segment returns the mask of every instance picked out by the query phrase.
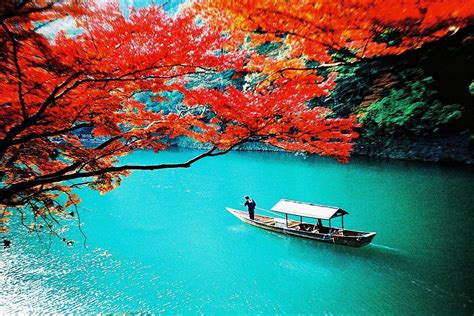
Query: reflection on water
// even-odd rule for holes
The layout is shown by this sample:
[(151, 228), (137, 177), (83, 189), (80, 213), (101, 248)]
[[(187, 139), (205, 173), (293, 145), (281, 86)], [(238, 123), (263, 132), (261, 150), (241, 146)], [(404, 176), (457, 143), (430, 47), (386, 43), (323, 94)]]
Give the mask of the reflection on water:
[[(188, 170), (169, 170), (154, 173), (135, 172), (116, 190), (104, 196), (91, 191), (82, 191), (81, 214), (88, 239), (88, 249), (81, 248), (79, 242), (72, 248), (54, 242), (51, 250), (32, 236), (13, 236), (13, 248), (0, 251), (0, 314), (45, 312), (54, 313), (134, 312), (209, 313), (229, 312), (250, 313), (394, 313), (454, 313), (469, 314), (473, 313), (472, 243), (474, 195), (472, 191), (474, 174), (466, 168), (402, 162), (370, 162), (356, 158), (349, 164), (339, 164), (331, 160), (311, 157), (305, 159), (282, 153), (236, 153), (218, 158), (205, 160)], [(252, 194), (260, 207), (269, 209), (280, 197), (340, 206), (350, 212), (345, 221), (348, 228), (378, 232), (373, 245), (358, 249), (322, 243), (273, 233), (246, 225), (225, 211), (226, 206), (238, 208), (244, 194)], [(171, 151), (155, 155), (142, 151), (126, 160), (154, 163), (184, 161), (196, 151)], [(80, 233), (70, 237), (80, 241)]]

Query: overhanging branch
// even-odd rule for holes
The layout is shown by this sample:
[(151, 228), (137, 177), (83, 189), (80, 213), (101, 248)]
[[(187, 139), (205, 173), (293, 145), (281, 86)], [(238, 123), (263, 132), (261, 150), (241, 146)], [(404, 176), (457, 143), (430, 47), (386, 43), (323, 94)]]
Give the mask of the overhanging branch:
[(206, 157), (210, 157), (222, 155), (226, 153), (239, 144), (242, 144), (246, 140), (242, 140), (222, 152), (216, 152), (218, 148), (214, 146), (205, 152), (183, 163), (178, 163), (151, 165), (130, 165), (114, 166), (97, 170), (85, 172), (81, 172), (62, 175), (55, 177), (31, 180), (14, 184), (9, 187), (0, 189), (0, 203), (8, 204), (11, 197), (19, 193), (36, 187), (75, 179), (92, 177), (102, 175), (108, 173), (115, 173), (130, 170), (145, 170), (149, 171), (165, 169), (180, 168), (189, 168), (194, 163)]

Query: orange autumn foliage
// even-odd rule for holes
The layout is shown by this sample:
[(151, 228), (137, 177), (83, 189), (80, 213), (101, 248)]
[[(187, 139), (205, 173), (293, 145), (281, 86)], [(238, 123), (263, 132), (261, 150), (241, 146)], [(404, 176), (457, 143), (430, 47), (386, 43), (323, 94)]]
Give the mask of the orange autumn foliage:
[(247, 69), (267, 73), (267, 83), (281, 77), (297, 79), (322, 69), (334, 71), (338, 67), (379, 56), (403, 54), (405, 51), (421, 47), (424, 43), (436, 40), (453, 33), (474, 21), (474, 2), (461, 0), (336, 0), (266, 0), (258, 1), (198, 0), (191, 5), (199, 12), (199, 16), (208, 21), (215, 29), (225, 33), (232, 39), (226, 44), (229, 49), (243, 45), (248, 49), (257, 48), (263, 44), (271, 42), (282, 44), (275, 55), (254, 57), (248, 64)]
[[(295, 58), (303, 56), (308, 59), (324, 63), (332, 61), (332, 52), (345, 51), (351, 57), (357, 59), (390, 54), (399, 54), (407, 50), (417, 48), (426, 42), (435, 40), (472, 22), (474, 18), (474, 2), (461, 0), (337, 0), (271, 0), (253, 1), (199, 0), (193, 6), (218, 30), (230, 32), (236, 45), (240, 45), (246, 36), (249, 37), (251, 45), (258, 45), (269, 41), (282, 42), (289, 48), (288, 57)], [(394, 43), (383, 41), (382, 34), (395, 36)]]
[[(352, 139), (358, 135), (353, 132), (354, 119), (327, 118), (331, 111), (321, 108), (309, 108), (306, 102), (314, 97), (327, 94), (333, 85), (333, 78), (310, 74), (303, 79), (279, 78), (255, 89), (236, 89), (232, 85), (221, 91), (201, 86), (189, 89), (188, 78), (232, 69), (242, 73), (255, 71), (251, 61), (259, 58), (253, 52), (239, 48), (231, 49), (234, 38), (224, 35), (198, 20), (193, 9), (182, 10), (176, 17), (170, 17), (158, 6), (132, 11), (125, 17), (116, 2), (103, 6), (87, 6), (80, 1), (56, 1), (26, 0), (18, 4), (0, 3), (0, 89), (0, 204), (1, 218), (7, 218), (11, 208), (21, 215), (22, 221), (35, 221), (26, 229), (58, 234), (57, 218), (71, 218), (75, 213), (67, 209), (78, 205), (79, 199), (72, 189), (85, 185), (104, 193), (119, 185), (122, 177), (132, 170), (158, 170), (168, 168), (186, 168), (200, 159), (224, 154), (236, 146), (249, 141), (261, 141), (292, 151), (302, 151), (332, 156), (344, 162), (349, 157)], [(169, 147), (173, 138), (185, 136), (209, 146), (209, 150), (191, 160), (181, 163), (153, 165), (118, 165), (119, 158), (138, 149), (162, 150)], [(134, 96), (143, 90), (152, 93), (161, 100), (160, 94), (167, 91), (182, 91), (185, 111), (174, 112), (154, 111)], [(39, 32), (54, 19), (73, 19), (76, 32), (73, 36), (63, 31), (49, 37)], [(95, 145), (86, 144), (77, 134), (86, 127), (96, 139)], [(5, 231), (9, 220), (2, 220), (1, 229)]]

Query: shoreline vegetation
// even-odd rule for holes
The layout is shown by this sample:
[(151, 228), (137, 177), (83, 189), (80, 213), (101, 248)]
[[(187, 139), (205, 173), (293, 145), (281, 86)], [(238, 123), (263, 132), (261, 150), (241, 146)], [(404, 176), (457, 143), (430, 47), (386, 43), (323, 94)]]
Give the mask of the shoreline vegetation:
[[(364, 156), (372, 158), (390, 159), (414, 161), (433, 162), (460, 163), (468, 165), (474, 165), (474, 154), (469, 149), (469, 135), (461, 135), (435, 139), (428, 138), (415, 140), (401, 140), (387, 144), (382, 142), (366, 143), (359, 141), (355, 141), (353, 155), (358, 156)], [(234, 150), (241, 151), (260, 151), (287, 152), (283, 150), (267, 144), (257, 143), (247, 143), (240, 146)], [(192, 142), (188, 140), (186, 141), (180, 140), (173, 144), (174, 147), (197, 149), (208, 149), (208, 146)]]
[[(474, 166), (474, 148), (473, 115), (474, 83), (472, 79), (472, 64), (471, 51), (473, 26), (469, 26), (452, 35), (424, 45), (418, 49), (394, 56), (384, 56), (367, 61), (363, 61), (350, 68), (341, 68), (336, 80), (337, 86), (327, 97), (314, 99), (315, 104), (321, 103), (335, 113), (337, 117), (358, 116), (362, 127), (358, 129), (360, 136), (354, 140), (353, 155), (375, 158), (431, 162), (456, 163)], [(249, 143), (238, 146), (237, 150), (252, 151), (285, 151), (270, 145), (259, 143)], [(177, 147), (207, 149), (203, 145), (180, 137), (173, 143)], [(268, 43), (259, 47), (259, 53), (271, 55), (276, 47)], [(172, 109), (178, 102), (171, 97), (169, 104), (161, 103), (158, 108)]]
[[(472, 148), (469, 147), (470, 137), (468, 133), (464, 133), (459, 135), (448, 135), (437, 137), (428, 137), (416, 139), (400, 139), (388, 142), (380, 141), (368, 142), (362, 138), (357, 139), (354, 144), (353, 156), (363, 156), (371, 158), (389, 159), (428, 162), (453, 163), (469, 165), (474, 165), (474, 156)], [(288, 152), (268, 144), (255, 142), (251, 142), (240, 145), (233, 150), (238, 151), (284, 152)], [(172, 147), (205, 150), (210, 148), (209, 145), (197, 143), (188, 138), (181, 137), (172, 143)], [(80, 138), (86, 146), (102, 143), (103, 139), (96, 140), (89, 135)]]
[[(377, 59), (361, 62), (353, 67), (339, 69), (336, 88), (328, 96), (310, 101), (316, 105), (321, 103), (333, 111), (337, 117), (358, 116), (362, 126), (358, 130), (360, 136), (354, 140), (352, 155), (374, 158), (430, 162), (452, 163), (474, 165), (474, 140), (472, 114), (472, 102), (474, 95), (474, 85), (469, 65), (473, 62), (470, 55), (471, 37), (474, 27), (469, 26), (455, 34), (432, 43), (428, 43), (419, 49), (390, 57), (384, 56)], [(178, 93), (166, 93), (164, 101), (153, 101), (148, 93), (144, 93), (136, 97), (155, 111), (175, 112), (181, 106), (182, 96)], [(264, 143), (250, 142), (238, 146), (233, 150), (250, 151), (274, 151), (285, 152), (285, 150)], [(202, 144), (184, 136), (180, 136), (171, 141), (172, 146), (196, 149), (209, 149), (210, 145)], [(236, 73), (231, 71), (209, 78), (207, 84), (219, 87), (224, 82), (241, 85), (238, 80), (231, 79)], [(270, 55), (279, 47), (268, 43), (257, 47), (260, 54)], [(85, 142), (93, 140), (90, 127), (77, 132)], [(198, 80), (192, 84), (203, 83)]]

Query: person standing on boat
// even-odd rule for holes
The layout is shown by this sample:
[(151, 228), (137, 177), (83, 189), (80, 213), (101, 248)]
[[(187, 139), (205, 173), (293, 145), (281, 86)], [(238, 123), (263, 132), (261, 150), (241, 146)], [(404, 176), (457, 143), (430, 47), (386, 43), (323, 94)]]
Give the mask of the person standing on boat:
[(247, 206), (249, 214), (249, 218), (252, 220), (254, 220), (254, 211), (256, 206), (256, 202), (248, 196), (246, 196), (244, 197), (246, 201), (245, 200), (244, 206)]

